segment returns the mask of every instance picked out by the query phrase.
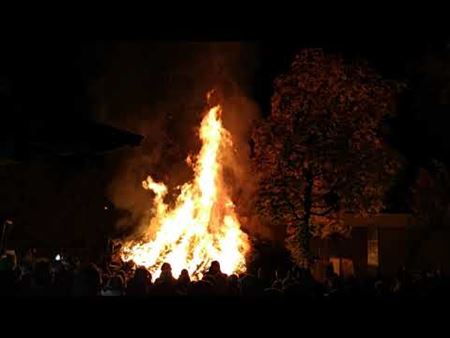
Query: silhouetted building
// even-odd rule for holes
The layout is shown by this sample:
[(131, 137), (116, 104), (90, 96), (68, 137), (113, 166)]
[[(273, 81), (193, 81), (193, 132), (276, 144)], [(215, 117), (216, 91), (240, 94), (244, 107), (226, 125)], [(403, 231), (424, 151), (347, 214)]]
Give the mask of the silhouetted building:
[[(423, 225), (419, 224), (411, 214), (382, 214), (368, 218), (362, 218), (349, 214), (344, 217), (346, 223), (352, 227), (350, 237), (334, 236), (324, 239), (313, 239), (312, 244), (315, 254), (323, 262), (332, 262), (336, 273), (343, 275), (352, 273), (361, 274), (368, 272), (378, 272), (391, 275), (395, 273), (400, 266), (406, 265), (413, 250), (418, 250), (415, 261), (411, 263), (413, 268), (439, 267), (445, 270), (450, 270), (450, 249), (448, 245), (450, 238), (450, 227), (444, 227), (426, 238), (420, 238)], [(420, 246), (415, 246), (419, 240), (423, 241)]]

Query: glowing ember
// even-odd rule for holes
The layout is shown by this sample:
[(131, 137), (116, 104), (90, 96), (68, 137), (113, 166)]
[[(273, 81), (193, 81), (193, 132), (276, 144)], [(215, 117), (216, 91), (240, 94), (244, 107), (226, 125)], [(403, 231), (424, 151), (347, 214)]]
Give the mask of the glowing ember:
[[(194, 174), (193, 182), (188, 182), (183, 185), (173, 208), (163, 201), (168, 191), (166, 186), (162, 183), (155, 182), (150, 176), (143, 183), (143, 188), (155, 192), (155, 198), (153, 203), (154, 217), (150, 220), (147, 233), (144, 240), (140, 242), (129, 242), (124, 245), (121, 254), (123, 260), (127, 261), (132, 260), (138, 265), (146, 266), (152, 273), (154, 278), (159, 276), (161, 266), (165, 261), (171, 264), (173, 273), (176, 278), (184, 267), (195, 280), (201, 278), (202, 272), (215, 260), (219, 261), (223, 272), (228, 274), (237, 273), (245, 271), (245, 256), (250, 247), (247, 235), (242, 231), (232, 202), (228, 195), (223, 182), (221, 158), (220, 154), (232, 145), (229, 132), (223, 128), (221, 118), (221, 106), (212, 107), (201, 122), (200, 135), (202, 146), (200, 152), (195, 160), (188, 158), (187, 162), (193, 166)], [(151, 236), (149, 232), (156, 228), (155, 236)]]

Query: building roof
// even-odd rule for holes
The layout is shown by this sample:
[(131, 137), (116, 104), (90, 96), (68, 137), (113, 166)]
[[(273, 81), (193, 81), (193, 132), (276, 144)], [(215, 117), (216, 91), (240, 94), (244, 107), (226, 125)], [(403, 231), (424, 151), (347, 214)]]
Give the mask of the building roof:
[(33, 160), (33, 158), (50, 157), (56, 157), (76, 155), (87, 155), (100, 154), (118, 149), (127, 146), (136, 146), (141, 143), (143, 136), (131, 132), (93, 121), (81, 121), (25, 121), (21, 128), (11, 128), (12, 132), (7, 133), (0, 142), (0, 163), (5, 163), (21, 161)]

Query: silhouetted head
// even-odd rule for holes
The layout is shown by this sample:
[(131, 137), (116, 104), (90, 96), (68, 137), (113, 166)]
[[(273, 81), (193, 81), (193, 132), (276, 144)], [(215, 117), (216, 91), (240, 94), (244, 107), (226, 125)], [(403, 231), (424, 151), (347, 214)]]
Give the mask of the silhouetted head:
[(16, 269), (17, 265), (17, 257), (15, 252), (13, 251), (7, 251), (6, 254), (6, 259), (8, 260), (10, 268), (12, 269)]
[(229, 283), (233, 285), (238, 284), (238, 276), (235, 274), (233, 274), (229, 276), (228, 279)]
[(211, 264), (210, 269), (210, 273), (214, 274), (219, 273), (221, 272), (220, 263), (217, 261), (213, 261)]
[(11, 256), (6, 254), (0, 257), (0, 270), (2, 270), (11, 271), (15, 269), (15, 259)]
[(134, 276), (134, 280), (143, 283), (150, 283), (152, 277), (150, 272), (144, 267), (138, 267), (135, 271)]
[(163, 263), (162, 268), (161, 266), (161, 270), (163, 273), (167, 273), (171, 272), (172, 268), (171, 270), (171, 265), (168, 263)]
[(190, 279), (189, 273), (187, 269), (183, 269), (180, 274), (179, 278), (182, 279)]
[(108, 282), (108, 288), (112, 290), (117, 291), (123, 292), (124, 288), (125, 288), (125, 284), (123, 279), (122, 276), (118, 275), (114, 275), (116, 276), (111, 277)]

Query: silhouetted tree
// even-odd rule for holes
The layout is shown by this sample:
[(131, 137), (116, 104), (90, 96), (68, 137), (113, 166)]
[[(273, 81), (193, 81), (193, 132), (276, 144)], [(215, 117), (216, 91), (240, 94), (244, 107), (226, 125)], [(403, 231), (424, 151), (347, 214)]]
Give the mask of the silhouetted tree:
[(253, 133), (255, 168), (259, 175), (260, 188), (258, 202), (259, 210), (275, 225), (286, 225), (288, 232), (287, 245), (297, 264), (309, 264), (311, 257), (310, 240), (313, 235), (325, 236), (329, 234), (347, 230), (341, 219), (343, 211), (359, 214), (377, 213), (382, 209), (384, 194), (400, 163), (398, 156), (386, 146), (378, 130), (386, 117), (395, 111), (396, 85), (383, 79), (366, 65), (361, 63), (348, 65), (338, 56), (325, 54), (322, 50), (309, 49), (299, 52), (288, 71), (275, 79), (271, 115), (256, 126)]

